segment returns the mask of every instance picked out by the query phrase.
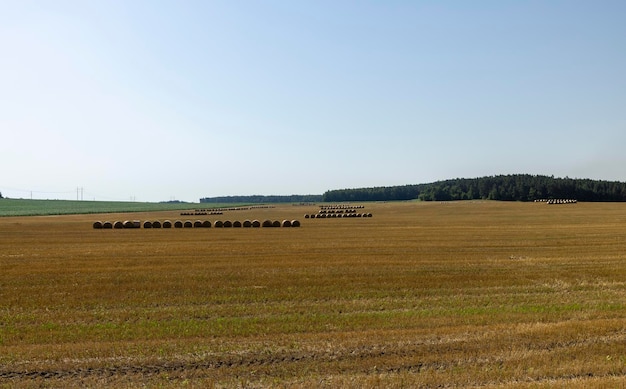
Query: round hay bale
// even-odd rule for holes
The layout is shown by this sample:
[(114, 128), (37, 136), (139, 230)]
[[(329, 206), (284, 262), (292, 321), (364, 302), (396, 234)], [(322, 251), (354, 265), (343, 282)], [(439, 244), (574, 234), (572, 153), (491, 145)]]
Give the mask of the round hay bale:
[(242, 227), (242, 223), (239, 221), (234, 221), (233, 223), (233, 227), (238, 228)]
[(168, 220), (165, 220), (162, 225), (163, 228), (172, 228), (172, 222)]
[(162, 226), (161, 222), (157, 220), (157, 221), (152, 222), (152, 227), (155, 228), (161, 228)]
[(306, 220), (307, 219), (310, 217), (309, 214), (305, 214), (304, 216)]
[(124, 223), (120, 221), (117, 221), (113, 223), (113, 228), (116, 229), (120, 229), (124, 228)]
[(233, 225), (231, 221), (227, 220), (225, 222), (224, 220), (223, 227), (228, 228), (232, 227)]
[(300, 222), (297, 220), (292, 220), (291, 222), (291, 226), (294, 227), (300, 227)]
[(205, 228), (210, 228), (211, 226), (211, 222), (209, 220), (205, 220), (202, 222), (202, 226)]
[(143, 228), (146, 229), (150, 229), (154, 226), (153, 225), (151, 221), (145, 221), (143, 225)]
[(105, 229), (112, 229), (113, 227), (113, 226), (112, 222), (108, 221), (106, 221), (102, 224), (102, 228)]
[(123, 222), (124, 229), (125, 228), (134, 228), (134, 223), (131, 221), (127, 220)]
[(367, 217), (371, 217), (370, 218), (372, 217), (372, 213), (367, 213)]
[(272, 227), (272, 221), (270, 220), (264, 220), (262, 224), (262, 227)]
[(276, 220), (272, 222), (272, 227), (280, 227), (281, 225), (281, 223), (277, 220)]
[(214, 227), (218, 228), (222, 228), (224, 223), (222, 221), (218, 220), (216, 222), (215, 220)]
[(174, 227), (177, 228), (183, 228), (183, 224), (184, 225), (182, 221), (178, 220), (174, 222)]
[(291, 221), (289, 220), (283, 220), (281, 224), (282, 227), (291, 227)]
[(202, 228), (203, 226), (203, 222), (200, 220), (196, 220), (195, 222), (194, 220), (193, 227), (196, 228)]
[(185, 222), (184, 220), (183, 227), (186, 228), (192, 228), (193, 226), (193, 222), (189, 221), (191, 220), (186, 220)]
[(103, 227), (103, 223), (100, 221), (95, 221), (93, 224), (93, 228), (96, 229), (102, 229)]
[(252, 226), (253, 228), (257, 228), (261, 227), (261, 224), (259, 220), (253, 220), (252, 222)]
[(249, 220), (245, 220), (243, 223), (243, 227), (247, 228), (252, 227), (252, 222)]

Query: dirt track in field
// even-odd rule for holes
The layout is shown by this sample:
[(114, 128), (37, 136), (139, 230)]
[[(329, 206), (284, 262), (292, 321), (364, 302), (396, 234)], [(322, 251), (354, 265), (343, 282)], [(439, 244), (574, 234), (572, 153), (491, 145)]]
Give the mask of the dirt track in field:
[[(240, 353), (236, 355), (218, 355), (206, 357), (199, 361), (157, 361), (149, 363), (114, 364), (104, 367), (82, 367), (67, 369), (33, 370), (0, 370), (0, 383), (6, 382), (30, 380), (36, 381), (43, 380), (64, 381), (82, 379), (104, 379), (127, 376), (148, 378), (158, 376), (166, 376), (170, 379), (201, 378), (218, 378), (232, 376), (248, 376), (251, 370), (255, 375), (280, 376), (280, 371), (300, 371), (308, 366), (326, 374), (375, 374), (420, 373), (426, 371), (439, 371), (469, 366), (486, 368), (495, 364), (513, 363), (511, 356), (516, 352), (507, 353), (509, 357), (505, 355), (480, 355), (481, 343), (474, 338), (471, 345), (467, 340), (447, 340), (428, 342), (419, 342), (401, 345), (370, 345), (347, 350), (305, 352), (285, 351), (266, 353)], [(626, 343), (626, 334), (619, 334), (608, 338), (600, 337), (557, 344), (535, 344), (533, 352), (538, 354), (555, 353), (599, 343), (611, 344)], [(552, 374), (536, 377), (516, 378), (516, 383), (565, 382), (593, 377), (618, 378), (626, 378), (626, 373), (608, 373), (601, 375), (591, 372), (576, 374)], [(437, 352), (442, 348), (462, 350), (465, 356), (469, 350), (478, 356), (471, 359), (440, 359)], [(474, 382), (475, 386), (496, 385), (506, 382)]]

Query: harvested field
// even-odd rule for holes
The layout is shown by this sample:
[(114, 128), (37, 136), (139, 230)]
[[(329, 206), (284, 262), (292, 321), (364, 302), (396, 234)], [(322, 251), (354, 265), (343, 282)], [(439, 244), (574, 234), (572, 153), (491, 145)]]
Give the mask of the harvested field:
[[(527, 388), (569, 387), (622, 387), (626, 385), (626, 203), (585, 203), (553, 208), (542, 204), (470, 201), (446, 203), (392, 203), (366, 204), (377, 216), (365, 222), (354, 218), (331, 224), (304, 219), (298, 228), (259, 228), (237, 234), (230, 229), (116, 229), (105, 231), (93, 228), (93, 215), (12, 217), (0, 218), (0, 387), (306, 387), (504, 387)], [(287, 205), (238, 211), (242, 220), (293, 220), (302, 216), (302, 208)], [(133, 213), (132, 220), (175, 220), (180, 211)], [(127, 220), (128, 214), (102, 214), (101, 220)]]

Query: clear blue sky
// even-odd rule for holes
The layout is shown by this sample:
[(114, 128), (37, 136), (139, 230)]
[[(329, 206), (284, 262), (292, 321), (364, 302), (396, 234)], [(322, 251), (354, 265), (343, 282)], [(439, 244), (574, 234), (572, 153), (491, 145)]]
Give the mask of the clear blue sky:
[(0, 0), (0, 192), (9, 197), (75, 199), (80, 186), (84, 200), (198, 201), (200, 197), (261, 194), (320, 194), (330, 189), (417, 184), (452, 178), (521, 173), (626, 181), (626, 2), (622, 1), (229, 1), (146, 1), (132, 0), (56, 1)]

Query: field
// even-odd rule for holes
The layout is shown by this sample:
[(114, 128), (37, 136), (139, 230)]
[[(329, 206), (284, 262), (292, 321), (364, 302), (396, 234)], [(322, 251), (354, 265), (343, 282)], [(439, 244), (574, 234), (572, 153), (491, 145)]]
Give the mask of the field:
[(372, 218), (303, 219), (305, 213), (317, 212), (318, 206), (279, 205), (274, 208), (228, 211), (223, 215), (196, 217), (210, 220), (299, 219), (301, 228), (249, 228), (93, 230), (93, 220), (181, 220), (178, 210), (127, 214), (0, 217), (0, 387), (131, 387), (480, 387), (551, 388), (626, 387), (626, 203), (583, 203), (564, 205), (471, 201), (445, 203), (404, 202), (363, 204)]
[(10, 199), (0, 199), (0, 216), (24, 216), (47, 215), (84, 214), (122, 212), (139, 212), (154, 211), (177, 210), (193, 210), (197, 208), (206, 208), (220, 206), (227, 206), (223, 204), (173, 203), (154, 203), (132, 202), (100, 201), (42, 200)]

